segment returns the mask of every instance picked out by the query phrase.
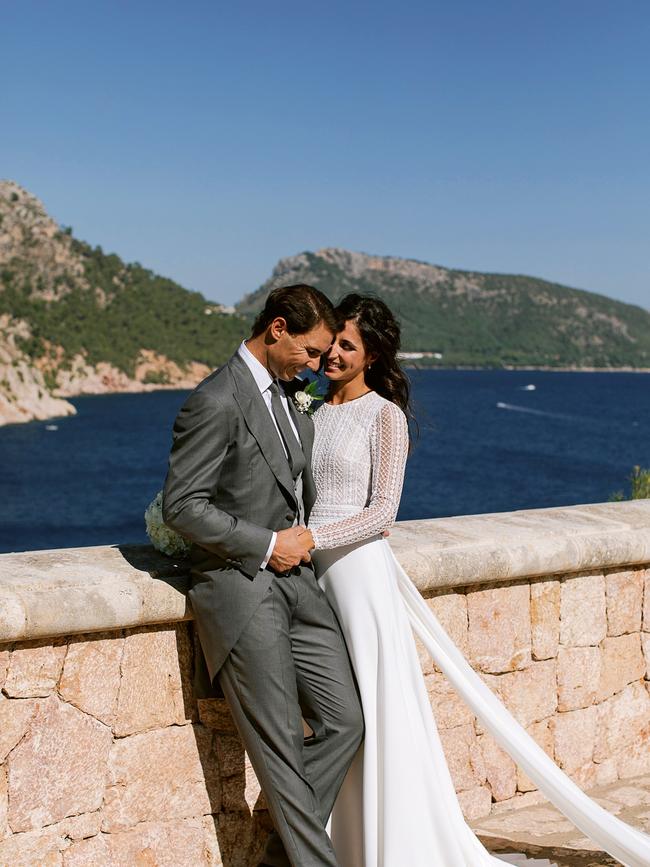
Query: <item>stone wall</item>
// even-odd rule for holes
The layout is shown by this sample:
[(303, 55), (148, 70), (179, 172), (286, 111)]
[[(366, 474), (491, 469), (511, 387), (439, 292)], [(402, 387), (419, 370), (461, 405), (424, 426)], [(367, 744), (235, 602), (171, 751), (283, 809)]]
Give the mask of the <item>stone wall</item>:
[(198, 708), (191, 695), (192, 639), (188, 622), (17, 644), (0, 652), (0, 846), (0, 865), (61, 865), (72, 867), (107, 865), (152, 865), (253, 864), (269, 822), (266, 811), (256, 808), (259, 791), (224, 702), (206, 701)]
[[(559, 576), (446, 593), (427, 600), (434, 613), (475, 668), (537, 742), (584, 789), (650, 771), (650, 568), (641, 568)], [(516, 798), (524, 803), (543, 799), (532, 782), (482, 728), (421, 647), (421, 658), (436, 719), (463, 810), (470, 819), (488, 814), (496, 805), (511, 806)]]
[[(253, 866), (270, 823), (259, 788), (223, 701), (194, 701), (191, 690), (194, 644), (185, 597), (187, 578), (183, 567), (142, 547), (72, 549), (0, 556), (0, 865), (188, 865)], [(390, 539), (396, 553), (455, 642), (529, 732), (576, 781), (585, 788), (650, 771), (650, 698), (648, 691), (650, 639), (650, 501), (398, 524)], [(484, 731), (420, 647), (421, 660), (437, 723), (463, 809), (469, 819), (542, 798), (530, 781)]]

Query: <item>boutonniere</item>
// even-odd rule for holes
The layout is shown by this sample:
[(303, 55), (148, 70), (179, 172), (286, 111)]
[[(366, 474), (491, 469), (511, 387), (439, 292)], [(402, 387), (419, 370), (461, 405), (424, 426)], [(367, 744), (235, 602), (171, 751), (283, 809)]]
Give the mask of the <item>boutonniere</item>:
[(293, 402), (297, 411), (303, 414), (312, 415), (315, 409), (315, 403), (324, 399), (325, 394), (320, 394), (318, 390), (318, 382), (315, 380), (310, 382), (301, 390), (295, 391), (292, 397)]

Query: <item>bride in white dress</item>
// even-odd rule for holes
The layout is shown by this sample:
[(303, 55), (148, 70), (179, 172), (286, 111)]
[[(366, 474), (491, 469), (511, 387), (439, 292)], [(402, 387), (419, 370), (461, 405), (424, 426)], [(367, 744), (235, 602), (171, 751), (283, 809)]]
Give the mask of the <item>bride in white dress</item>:
[(587, 797), (546, 755), (470, 667), (397, 562), (383, 533), (393, 523), (398, 509), (408, 448), (408, 382), (396, 359), (400, 330), (388, 307), (376, 298), (350, 295), (338, 307), (342, 327), (326, 359), (325, 373), (330, 381), (329, 398), (316, 413), (313, 467), (318, 496), (308, 523), (316, 547), (312, 554), (321, 585), (339, 618), (357, 678), (365, 717), (365, 742), (353, 764), (338, 797), (331, 820), (332, 841), (341, 867), (485, 867), (504, 863), (487, 852), (463, 818), (434, 721), (411, 630), (419, 635), (435, 662), (491, 734), (535, 782), (543, 793), (590, 838), (628, 867), (650, 866), (650, 838), (617, 819)]

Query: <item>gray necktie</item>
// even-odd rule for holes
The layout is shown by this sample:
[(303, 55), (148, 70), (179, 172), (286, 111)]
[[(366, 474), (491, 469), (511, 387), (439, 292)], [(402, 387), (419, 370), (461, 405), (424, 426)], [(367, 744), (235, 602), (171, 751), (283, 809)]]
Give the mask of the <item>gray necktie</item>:
[(302, 448), (293, 431), (286, 412), (281, 402), (278, 384), (274, 381), (269, 387), (271, 394), (271, 401), (272, 411), (287, 451), (289, 463), (294, 480), (300, 475), (305, 468), (306, 464), (306, 460)]

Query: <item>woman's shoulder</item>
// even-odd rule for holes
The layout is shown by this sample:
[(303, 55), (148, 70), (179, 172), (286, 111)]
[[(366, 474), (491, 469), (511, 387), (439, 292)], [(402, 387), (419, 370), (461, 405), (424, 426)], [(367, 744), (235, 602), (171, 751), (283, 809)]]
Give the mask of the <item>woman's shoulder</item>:
[(373, 412), (374, 420), (380, 420), (401, 425), (407, 422), (406, 416), (403, 410), (395, 403), (373, 391), (374, 402), (373, 400)]

